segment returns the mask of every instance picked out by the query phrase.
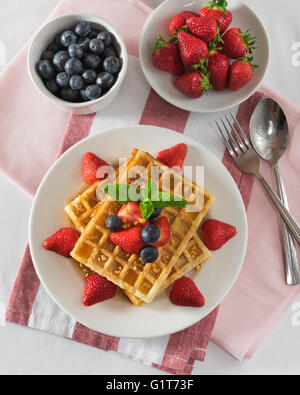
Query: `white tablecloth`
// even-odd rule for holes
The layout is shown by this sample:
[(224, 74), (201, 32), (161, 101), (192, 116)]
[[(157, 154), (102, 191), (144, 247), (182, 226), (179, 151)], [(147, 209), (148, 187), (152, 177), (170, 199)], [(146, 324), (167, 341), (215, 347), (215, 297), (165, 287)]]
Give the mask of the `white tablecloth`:
[[(12, 324), (3, 324), (3, 311), (16, 275), (27, 241), (28, 234), (27, 229), (31, 203), (31, 198), (17, 187), (0, 175), (0, 210), (1, 214), (0, 237), (1, 252), (0, 279), (0, 374), (150, 374), (161, 374), (157, 370), (78, 343)], [(265, 82), (269, 86), (300, 106), (300, 56), (295, 51), (300, 51), (299, 10), (299, 0), (287, 0), (283, 2), (271, 0), (248, 0), (247, 4), (261, 17), (271, 37), (272, 56), (271, 63)], [(290, 310), (252, 360), (239, 362), (214, 344), (210, 342), (206, 363), (196, 363), (194, 374), (278, 374), (282, 373), (293, 374), (300, 372), (300, 300)], [(47, 16), (58, 0), (2, 0), (0, 16), (0, 71), (4, 67)], [(152, 0), (156, 6), (162, 0)], [(9, 95), (9, 92), (1, 92), (1, 95)], [(1, 52), (5, 47), (5, 53)]]

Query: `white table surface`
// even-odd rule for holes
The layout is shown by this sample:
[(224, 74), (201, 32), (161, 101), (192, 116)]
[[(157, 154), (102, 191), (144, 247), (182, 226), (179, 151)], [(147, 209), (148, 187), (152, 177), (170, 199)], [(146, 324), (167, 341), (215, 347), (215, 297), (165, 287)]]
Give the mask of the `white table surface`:
[[(133, 374), (138, 375), (163, 374), (156, 369), (65, 339), (12, 324), (4, 324), (2, 310), (6, 303), (18, 269), (27, 241), (27, 229), (31, 203), (31, 198), (5, 178), (0, 176), (0, 207), (1, 217), (0, 236), (1, 250), (0, 283), (0, 374)], [(210, 343), (205, 364), (196, 362), (194, 374), (300, 374), (300, 300), (288, 312), (252, 360), (238, 361), (214, 344)], [(284, 3), (272, 0), (248, 0), (247, 4), (260, 15), (271, 36), (272, 55), (271, 64), (265, 82), (269, 86), (300, 106), (299, 84), (300, 80), (300, 56), (295, 55), (292, 48), (300, 50), (299, 19), (299, 0), (286, 0)], [(0, 45), (6, 49), (5, 63), (1, 57), (0, 71), (18, 51), (46, 17), (59, 0), (2, 0), (0, 16)], [(162, 0), (152, 0), (156, 6)], [(1, 92), (2, 95), (10, 92)]]

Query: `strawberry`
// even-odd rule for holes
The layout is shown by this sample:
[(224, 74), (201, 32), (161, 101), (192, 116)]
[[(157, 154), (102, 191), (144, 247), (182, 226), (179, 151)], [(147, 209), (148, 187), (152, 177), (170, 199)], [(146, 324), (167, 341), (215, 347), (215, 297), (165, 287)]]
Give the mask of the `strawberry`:
[(177, 39), (179, 47), (179, 51), (182, 62), (187, 66), (191, 66), (195, 64), (198, 64), (201, 59), (205, 59), (208, 53), (207, 44), (202, 40), (188, 33), (180, 31), (177, 35)]
[(205, 305), (205, 298), (198, 289), (194, 281), (187, 277), (183, 277), (175, 281), (170, 291), (169, 296), (172, 303), (179, 306), (202, 307)]
[(145, 226), (150, 222), (143, 219), (139, 204), (132, 202), (130, 202), (126, 204), (119, 210), (118, 216), (124, 224), (132, 225), (136, 225), (136, 226), (140, 225)]
[(110, 234), (110, 240), (115, 244), (121, 247), (126, 253), (131, 254), (139, 254), (143, 247), (144, 247), (144, 243), (141, 237), (141, 232), (142, 228), (137, 226), (138, 227), (133, 227), (119, 232), (115, 232)]
[(183, 11), (175, 16), (170, 22), (170, 30), (171, 34), (176, 34), (178, 30), (179, 30), (186, 25), (186, 22), (188, 18), (196, 16), (196, 14), (192, 12), (188, 11)]
[(211, 75), (210, 81), (213, 87), (216, 91), (220, 91), (224, 90), (227, 86), (228, 77), (230, 68), (230, 60), (227, 56), (216, 51), (212, 51), (209, 55), (208, 62), (208, 66), (207, 70)]
[(199, 98), (208, 91), (212, 87), (209, 80), (209, 76), (197, 71), (190, 71), (176, 78), (174, 82), (175, 87), (181, 91), (186, 95), (193, 98)]
[(215, 220), (208, 220), (203, 224), (202, 228), (203, 236), (203, 240), (205, 244), (210, 250), (214, 251), (219, 250), (222, 246), (236, 235), (237, 231), (235, 227), (225, 223)]
[(109, 299), (115, 296), (117, 289), (116, 285), (110, 281), (106, 278), (95, 273), (88, 276), (85, 282), (85, 286), (83, 300), (83, 304), (86, 306), (91, 306)]
[(166, 42), (161, 36), (157, 38), (154, 52), (153, 53), (153, 63), (157, 68), (161, 70), (175, 75), (181, 75), (184, 71), (184, 67), (181, 61), (177, 44), (173, 42)]
[(109, 166), (108, 163), (103, 160), (94, 154), (90, 152), (88, 152), (83, 156), (82, 163), (82, 175), (85, 183), (92, 185), (101, 179), (104, 179), (107, 174), (102, 177), (103, 178), (98, 178), (97, 175), (98, 170), (103, 166)]
[(175, 167), (179, 167), (182, 169), (184, 161), (186, 157), (188, 148), (186, 144), (179, 144), (173, 147), (159, 152), (157, 156), (157, 159), (165, 165), (171, 168)]
[(203, 16), (199, 17), (195, 17), (189, 18), (187, 20), (187, 26), (190, 32), (205, 42), (208, 43), (214, 39), (218, 34), (218, 27), (217, 23), (215, 19), (208, 16)]
[(222, 37), (223, 42), (222, 47), (222, 53), (230, 58), (235, 59), (243, 58), (249, 51), (250, 55), (256, 47), (254, 47), (256, 37), (251, 36), (248, 30), (245, 34), (238, 28), (230, 28)]
[(231, 65), (229, 75), (228, 88), (232, 91), (236, 91), (240, 89), (246, 85), (252, 78), (253, 76), (254, 70), (257, 66), (256, 65), (252, 65), (251, 62), (252, 58), (248, 59), (247, 57), (236, 61)]
[(70, 257), (70, 254), (80, 236), (80, 234), (76, 229), (72, 228), (63, 228), (50, 237), (46, 239), (43, 243), (43, 247), (48, 250), (55, 252), (65, 257)]
[(154, 221), (154, 224), (159, 228), (160, 232), (160, 236), (158, 240), (154, 243), (148, 243), (151, 245), (158, 248), (159, 247), (161, 247), (167, 244), (169, 241), (171, 233), (170, 232), (170, 227), (168, 219), (166, 217), (162, 216), (163, 217), (159, 217), (158, 220)]
[(219, 24), (220, 34), (223, 34), (228, 28), (232, 22), (233, 17), (231, 12), (227, 10), (227, 8), (228, 4), (226, 0), (212, 0), (206, 5), (208, 6), (200, 10), (199, 15), (202, 16), (207, 16), (215, 18), (215, 19)]

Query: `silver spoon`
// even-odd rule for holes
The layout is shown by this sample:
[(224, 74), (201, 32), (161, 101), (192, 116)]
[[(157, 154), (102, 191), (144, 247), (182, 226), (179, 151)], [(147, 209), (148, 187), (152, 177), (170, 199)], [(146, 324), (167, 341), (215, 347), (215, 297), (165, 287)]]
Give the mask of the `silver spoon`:
[[(271, 98), (264, 98), (257, 106), (252, 116), (250, 123), (250, 132), (252, 144), (255, 150), (261, 158), (269, 162), (273, 168), (275, 173), (278, 190), (278, 194), (287, 209), (289, 208), (286, 192), (280, 172), (278, 163), (287, 148), (289, 141), (289, 132), (287, 119), (280, 105)], [(296, 285), (300, 283), (300, 279), (296, 248), (293, 239), (286, 226), (283, 220), (281, 220), (283, 246), (286, 276), (286, 281), (288, 285)]]

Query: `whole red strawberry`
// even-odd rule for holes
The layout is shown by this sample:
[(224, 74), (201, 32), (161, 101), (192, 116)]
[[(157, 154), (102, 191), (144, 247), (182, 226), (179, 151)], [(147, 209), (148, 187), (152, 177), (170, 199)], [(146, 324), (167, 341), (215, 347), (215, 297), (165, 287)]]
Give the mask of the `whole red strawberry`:
[(256, 47), (254, 47), (256, 37), (252, 37), (248, 30), (245, 34), (238, 28), (230, 28), (222, 37), (223, 42), (222, 47), (222, 53), (229, 57), (229, 58), (236, 59), (242, 58), (247, 55), (248, 51), (251, 54)]
[(198, 289), (193, 280), (187, 277), (183, 277), (174, 282), (169, 294), (170, 299), (172, 303), (179, 306), (202, 307), (205, 305), (205, 298)]
[(48, 250), (55, 252), (65, 257), (70, 257), (70, 254), (80, 236), (80, 234), (76, 229), (72, 228), (63, 228), (53, 235), (45, 240), (43, 243), (43, 247)]
[(213, 0), (208, 3), (207, 7), (204, 8), (200, 10), (199, 15), (202, 16), (207, 16), (215, 18), (215, 19), (219, 24), (220, 34), (223, 34), (228, 28), (232, 22), (232, 13), (228, 10), (227, 9), (228, 4), (226, 0)]
[(194, 17), (187, 19), (187, 26), (190, 32), (205, 42), (208, 43), (214, 39), (218, 34), (218, 29), (217, 22), (215, 19), (208, 16), (202, 16), (200, 17)]
[(105, 178), (108, 174), (104, 172), (103, 177), (96, 177), (101, 173), (97, 171), (103, 166), (109, 166), (108, 163), (103, 160), (94, 154), (90, 152), (88, 152), (83, 156), (82, 163), (82, 175), (85, 183), (92, 185), (98, 181)]
[(237, 231), (235, 227), (225, 223), (215, 220), (208, 220), (203, 224), (202, 228), (203, 236), (203, 240), (208, 249), (214, 251), (219, 250), (222, 246), (236, 235)]
[(168, 149), (160, 151), (157, 156), (157, 159), (161, 162), (167, 166), (171, 168), (175, 167), (179, 167), (182, 169), (184, 161), (186, 157), (187, 153), (188, 150), (187, 145), (182, 143)]
[(88, 276), (86, 280), (85, 285), (83, 300), (83, 304), (86, 306), (91, 306), (109, 299), (115, 296), (117, 289), (116, 285), (110, 281), (106, 278), (95, 273)]
[(170, 31), (172, 34), (176, 34), (178, 30), (179, 30), (186, 25), (186, 22), (188, 18), (196, 16), (196, 14), (192, 12), (188, 11), (183, 11), (175, 16), (170, 22)]
[(141, 237), (141, 232), (142, 228), (137, 226), (138, 227), (133, 227), (128, 229), (117, 232), (111, 233), (110, 236), (110, 240), (115, 244), (121, 247), (126, 253), (131, 254), (139, 254), (143, 247), (144, 247), (144, 243)]
[(184, 32), (178, 32), (177, 39), (179, 47), (179, 51), (180, 55), (182, 61), (185, 65), (190, 66), (198, 64), (201, 59), (205, 59), (208, 53), (207, 44), (202, 40), (188, 33)]
[(169, 42), (165, 41), (162, 37), (158, 37), (156, 42), (155, 49), (153, 53), (153, 63), (157, 68), (161, 70), (175, 75), (181, 75), (184, 71), (184, 67), (181, 61), (177, 44), (173, 42)]
[(216, 51), (212, 51), (209, 56), (208, 61), (208, 66), (207, 71), (211, 73), (210, 81), (213, 87), (217, 91), (223, 91), (227, 86), (228, 77), (230, 68), (230, 60), (227, 56)]
[(208, 75), (205, 75), (198, 71), (190, 71), (176, 78), (174, 82), (175, 87), (188, 96), (194, 98), (199, 98), (209, 90), (211, 86)]
[(245, 59), (238, 60), (233, 63), (230, 68), (229, 76), (228, 87), (231, 91), (236, 91), (240, 89), (245, 86), (248, 82), (250, 82), (253, 76), (254, 72), (254, 70), (257, 66), (251, 64), (251, 63), (250, 59), (244, 58)]

